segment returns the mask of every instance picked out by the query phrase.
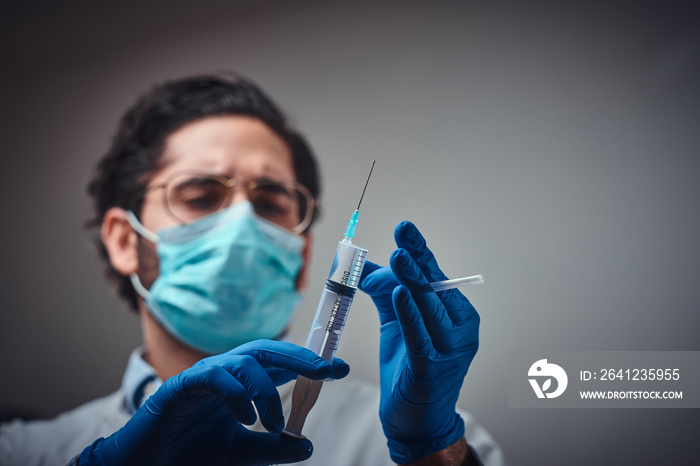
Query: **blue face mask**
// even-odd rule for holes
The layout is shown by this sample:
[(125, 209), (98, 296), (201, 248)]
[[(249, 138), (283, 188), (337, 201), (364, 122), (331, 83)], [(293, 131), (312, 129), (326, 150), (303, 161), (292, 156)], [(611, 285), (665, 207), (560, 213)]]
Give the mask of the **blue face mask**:
[(155, 242), (159, 261), (159, 275), (149, 291), (144, 288), (136, 274), (130, 276), (136, 290), (143, 297), (150, 312), (172, 335), (192, 347), (209, 354), (224, 352), (251, 340), (278, 337), (290, 322), (301, 296), (296, 291), (295, 280), (302, 265), (303, 239), (274, 224), (257, 217), (250, 202), (240, 202), (233, 206), (189, 224), (160, 230), (155, 234), (144, 227), (132, 212), (128, 212), (127, 218), (132, 227), (143, 237)]

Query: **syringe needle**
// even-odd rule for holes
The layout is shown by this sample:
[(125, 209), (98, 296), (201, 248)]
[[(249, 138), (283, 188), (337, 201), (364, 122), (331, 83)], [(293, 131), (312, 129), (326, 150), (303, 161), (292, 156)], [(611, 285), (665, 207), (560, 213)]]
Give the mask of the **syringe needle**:
[(356, 211), (359, 211), (365, 192), (373, 170), (376, 160), (373, 160), (372, 163), (371, 168), (369, 173), (364, 187), (359, 201), (357, 206)]

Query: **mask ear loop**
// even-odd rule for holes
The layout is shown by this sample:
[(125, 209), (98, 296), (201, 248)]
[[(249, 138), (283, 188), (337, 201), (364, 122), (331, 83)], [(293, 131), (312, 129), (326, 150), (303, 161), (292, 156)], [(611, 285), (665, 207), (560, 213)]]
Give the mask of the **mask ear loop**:
[[(158, 236), (143, 226), (135, 215), (130, 209), (126, 213), (126, 218), (131, 227), (140, 235), (146, 239), (156, 244), (158, 243)], [(145, 299), (150, 298), (150, 292), (144, 287), (136, 273), (130, 274), (130, 280), (134, 289), (139, 295)]]
[(132, 211), (128, 210), (126, 213), (126, 218), (131, 227), (139, 234), (146, 239), (156, 244), (158, 243), (158, 236), (154, 233), (143, 226)]
[(143, 285), (140, 280), (140, 279), (136, 273), (130, 274), (131, 283), (134, 289), (142, 298), (147, 299), (150, 297), (150, 292)]

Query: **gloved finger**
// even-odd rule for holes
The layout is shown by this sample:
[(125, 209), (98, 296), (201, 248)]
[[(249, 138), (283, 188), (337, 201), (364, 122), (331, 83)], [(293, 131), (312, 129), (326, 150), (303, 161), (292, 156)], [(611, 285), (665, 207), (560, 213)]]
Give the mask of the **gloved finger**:
[(398, 284), (389, 267), (383, 267), (367, 260), (364, 266), (359, 284), (359, 289), (373, 297), (380, 295), (391, 295), (394, 287)]
[(396, 287), (392, 296), (405, 346), (410, 362), (413, 357), (429, 357), (433, 352), (432, 340), (424, 323), (423, 316), (413, 300), (409, 290), (405, 286), (401, 285)]
[(315, 380), (327, 378), (331, 372), (331, 365), (312, 351), (306, 348), (287, 342), (268, 340), (257, 340), (240, 346), (226, 354), (249, 355), (256, 359), (264, 368), (278, 368), (288, 370), (296, 374)]
[[(392, 269), (401, 283), (409, 289), (414, 302), (419, 310), (426, 328), (436, 348), (440, 347), (449, 346), (449, 337), (454, 328), (451, 318), (441, 300), (429, 285), (427, 280), (412, 257), (404, 249), (397, 249), (391, 254), (390, 261)], [(400, 309), (396, 308), (398, 315)]]
[(413, 258), (418, 266), (429, 282), (433, 282), (447, 279), (447, 277), (441, 270), (432, 252), (427, 246), (425, 239), (414, 224), (408, 221), (402, 221), (397, 224), (394, 233), (395, 240), (398, 247), (406, 250)]
[(366, 261), (364, 267), (359, 284), (359, 289), (369, 295), (373, 301), (378, 311), (381, 324), (396, 320), (391, 298), (393, 290), (399, 283), (389, 267), (382, 267), (370, 261)]
[[(440, 269), (434, 256), (427, 247), (424, 239), (412, 223), (408, 222), (401, 222), (397, 227), (396, 231), (401, 240), (396, 243), (402, 243), (410, 247), (416, 248), (413, 252), (406, 250), (426, 280), (412, 286), (408, 281), (411, 276), (403, 275), (399, 280), (410, 288), (420, 307), (422, 307), (421, 300), (418, 296), (417, 292), (424, 292), (424, 297), (437, 297), (442, 303), (453, 324), (457, 324), (470, 319), (475, 311), (472, 305), (459, 290), (446, 290), (434, 294), (430, 282), (448, 279)], [(439, 278), (430, 278), (431, 274)], [(410, 241), (405, 239), (410, 237)]]
[(275, 385), (278, 386), (285, 384), (293, 380), (298, 376), (292, 372), (284, 369), (276, 368), (266, 368), (266, 372)]
[[(266, 371), (268, 375), (276, 386), (282, 385), (297, 378), (296, 374), (288, 370), (276, 368), (267, 368)], [(334, 358), (331, 367), (331, 372), (329, 376), (330, 379), (341, 379), (348, 375), (350, 368), (346, 362), (338, 358)]]
[(367, 260), (366, 259), (363, 269), (361, 273), (360, 282), (361, 283), (367, 275), (369, 275), (374, 272), (382, 268), (382, 266), (371, 261)]
[(442, 302), (450, 317), (450, 318), (455, 325), (460, 325), (470, 320), (478, 319), (477, 311), (465, 295), (457, 289), (450, 289), (437, 292), (438, 297)]
[(314, 445), (307, 439), (299, 439), (284, 434), (256, 432), (250, 431), (241, 426), (235, 442), (231, 451), (231, 465), (261, 465), (299, 462), (308, 459), (312, 454)]
[(339, 358), (333, 358), (331, 369), (331, 374), (330, 372), (329, 378), (334, 379), (341, 379), (347, 376), (350, 371), (350, 365), (343, 360)]
[(232, 375), (244, 386), (256, 406), (262, 424), (269, 432), (281, 432), (284, 427), (284, 418), (281, 403), (277, 389), (265, 370), (261, 366), (252, 356), (244, 355), (230, 358), (222, 367)]
[[(233, 415), (241, 422), (249, 425), (254, 423), (257, 417), (247, 390), (240, 382), (221, 366), (217, 365), (196, 365), (176, 376), (173, 383), (180, 386), (173, 389), (178, 392), (194, 395), (204, 395), (213, 394), (224, 402)], [(170, 385), (167, 381), (156, 393), (164, 389), (167, 391)], [(172, 399), (172, 394), (168, 395)]]

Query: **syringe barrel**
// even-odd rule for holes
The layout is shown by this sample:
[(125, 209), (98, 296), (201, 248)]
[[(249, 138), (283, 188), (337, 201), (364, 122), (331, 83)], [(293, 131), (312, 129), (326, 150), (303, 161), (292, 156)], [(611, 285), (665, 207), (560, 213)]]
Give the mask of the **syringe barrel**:
[(357, 287), (367, 257), (367, 250), (356, 246), (345, 240), (339, 242), (335, 254), (321, 298), (306, 343), (306, 347), (330, 362), (335, 354)]

